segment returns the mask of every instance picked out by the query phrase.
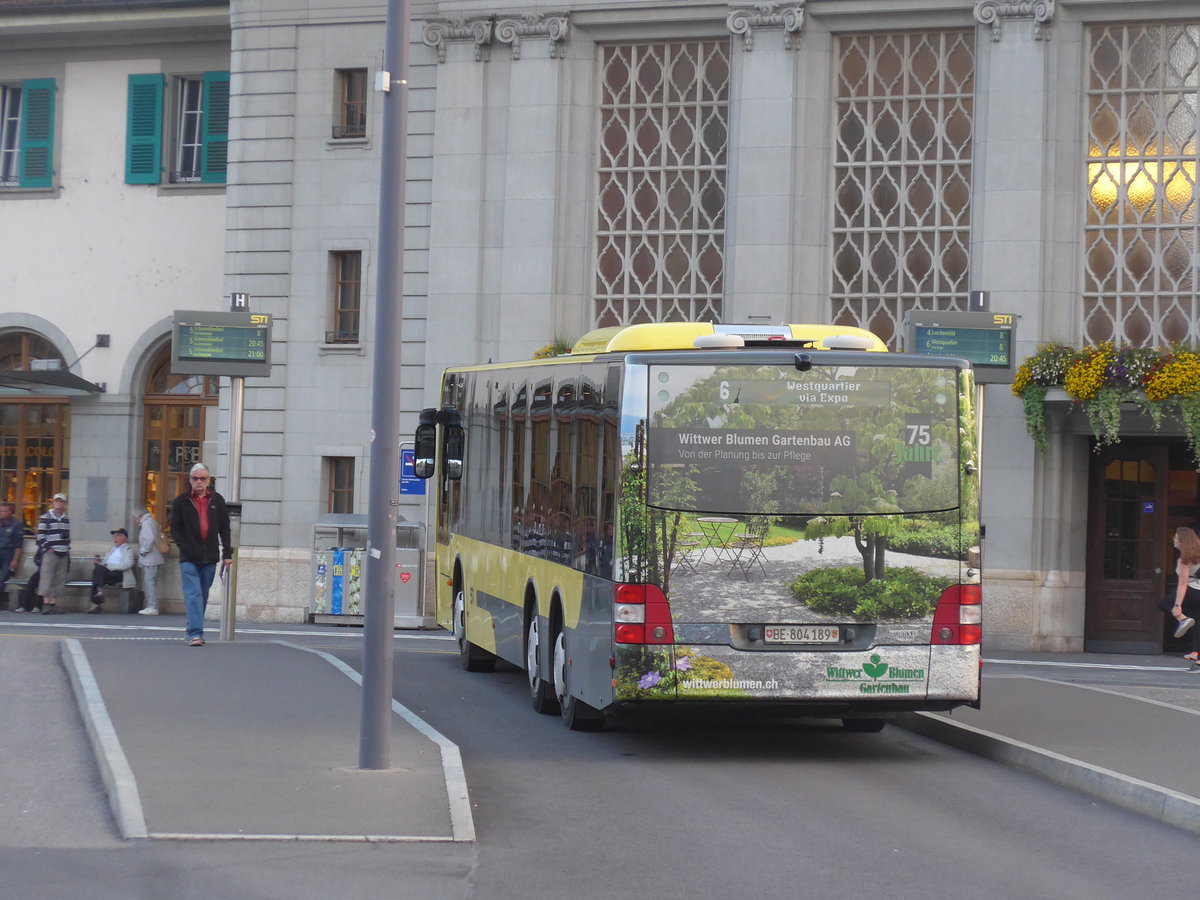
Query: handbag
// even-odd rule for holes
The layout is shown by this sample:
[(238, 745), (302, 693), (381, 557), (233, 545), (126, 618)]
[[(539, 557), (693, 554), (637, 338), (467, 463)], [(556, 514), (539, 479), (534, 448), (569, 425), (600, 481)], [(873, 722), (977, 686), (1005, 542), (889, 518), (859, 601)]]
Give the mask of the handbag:
[(156, 537), (155, 548), (164, 556), (170, 554), (171, 543), (166, 534), (160, 531)]

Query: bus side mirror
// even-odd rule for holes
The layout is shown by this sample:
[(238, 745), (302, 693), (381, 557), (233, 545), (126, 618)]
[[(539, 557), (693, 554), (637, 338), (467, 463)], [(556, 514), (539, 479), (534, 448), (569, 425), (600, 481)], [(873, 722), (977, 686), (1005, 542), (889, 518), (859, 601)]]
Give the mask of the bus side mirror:
[(463, 428), (459, 425), (445, 425), (444, 430), (444, 438), (443, 457), (445, 477), (450, 480), (459, 480), (462, 476), (465, 437)]
[(422, 424), (417, 427), (415, 437), (414, 464), (414, 473), (416, 477), (423, 479), (430, 479), (435, 474), (436, 445), (437, 437), (436, 426), (431, 424)]

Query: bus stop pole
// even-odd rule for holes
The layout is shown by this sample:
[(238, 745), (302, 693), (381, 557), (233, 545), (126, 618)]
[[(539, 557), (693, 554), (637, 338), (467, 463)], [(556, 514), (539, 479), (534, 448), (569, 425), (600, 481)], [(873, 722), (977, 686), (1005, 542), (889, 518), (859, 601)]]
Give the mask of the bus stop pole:
[(230, 438), (228, 476), (228, 484), (224, 495), (231, 520), (231, 538), (234, 549), (233, 565), (226, 571), (222, 566), (221, 573), (224, 587), (220, 623), (220, 640), (233, 641), (235, 637), (237, 550), (240, 544), (240, 528), (241, 512), (240, 489), (243, 425), (244, 409), (244, 376), (231, 376), (230, 405)]
[(377, 83), (383, 110), (378, 257), (372, 391), (371, 440), (368, 501), (368, 547), (365, 561), (363, 689), (359, 755), (360, 769), (390, 768), (394, 632), (396, 529), (399, 505), (400, 456), (399, 435), (401, 320), (403, 296), (405, 187), (406, 169), (408, 14), (407, 0), (388, 0), (384, 66)]

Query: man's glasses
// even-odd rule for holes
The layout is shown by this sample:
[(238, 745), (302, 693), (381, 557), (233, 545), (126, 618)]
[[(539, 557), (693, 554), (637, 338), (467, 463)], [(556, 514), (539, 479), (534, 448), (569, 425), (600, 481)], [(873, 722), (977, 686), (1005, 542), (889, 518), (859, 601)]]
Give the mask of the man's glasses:
[(195, 481), (208, 481), (210, 476), (190, 476), (190, 480)]

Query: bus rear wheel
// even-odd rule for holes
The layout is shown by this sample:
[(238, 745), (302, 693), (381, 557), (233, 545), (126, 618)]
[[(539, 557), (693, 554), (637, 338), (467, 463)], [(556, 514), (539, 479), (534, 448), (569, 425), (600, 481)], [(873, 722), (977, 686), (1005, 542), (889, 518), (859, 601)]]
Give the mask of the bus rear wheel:
[(453, 624), (454, 634), (458, 642), (461, 664), (466, 671), (475, 672), (488, 672), (494, 669), (495, 659), (493, 655), (471, 643), (466, 637), (465, 622), (465, 602), (463, 590), (460, 588), (456, 591), (453, 612)]
[(562, 719), (567, 728), (574, 731), (598, 731), (604, 726), (604, 716), (602, 712), (573, 696), (569, 692), (567, 656), (564, 631), (560, 630), (556, 636), (554, 648), (553, 663), (554, 689), (558, 702)]
[(560, 712), (559, 704), (551, 684), (543, 677), (540, 665), (541, 653), (541, 630), (536, 612), (531, 617), (526, 639), (526, 665), (532, 706), (537, 713), (550, 715)]

